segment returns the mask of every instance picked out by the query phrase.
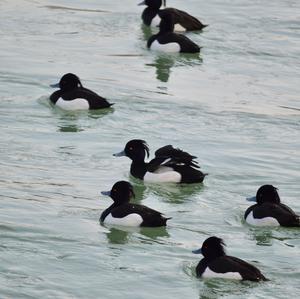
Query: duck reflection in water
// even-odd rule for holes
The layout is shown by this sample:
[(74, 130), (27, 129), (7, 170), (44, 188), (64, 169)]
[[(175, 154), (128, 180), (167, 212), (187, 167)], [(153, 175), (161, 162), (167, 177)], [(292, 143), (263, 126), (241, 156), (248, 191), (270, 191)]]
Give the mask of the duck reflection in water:
[(171, 55), (158, 55), (155, 59), (154, 63), (148, 65), (153, 66), (156, 68), (156, 79), (157, 79), (162, 82), (168, 82), (170, 76), (171, 70), (175, 63), (175, 60), (173, 56)]
[(146, 64), (146, 66), (156, 67), (156, 79), (162, 82), (168, 82), (172, 71), (171, 69), (174, 67), (180, 67), (181, 65), (186, 66), (200, 65), (203, 61), (201, 57), (197, 54), (180, 54), (180, 56), (176, 54), (156, 53), (156, 55), (153, 63)]
[[(132, 237), (135, 237), (144, 240), (141, 242), (146, 242), (150, 243), (154, 241), (158, 242), (160, 238), (169, 238), (169, 235), (167, 231), (166, 227), (160, 227), (153, 229), (154, 228), (140, 227), (129, 227), (119, 226), (105, 225), (109, 230), (106, 234), (107, 239), (110, 244), (125, 244), (129, 242)], [(140, 237), (143, 236), (142, 238)]]
[(150, 192), (159, 197), (162, 201), (169, 202), (176, 204), (181, 204), (193, 199), (193, 198), (198, 196), (198, 195), (204, 191), (205, 186), (202, 184), (195, 184), (189, 185), (191, 184), (174, 185), (168, 184), (170, 185), (160, 185), (160, 186), (153, 184), (149, 185), (148, 183), (149, 191)]
[[(74, 111), (66, 111), (58, 109), (55, 109), (55, 112), (59, 114), (58, 125), (58, 131), (63, 132), (80, 132), (85, 130), (87, 125), (86, 124), (86, 119), (95, 120), (99, 119), (114, 112), (113, 108), (110, 109), (98, 110), (78, 111), (74, 112)], [(89, 120), (88, 125), (90, 127), (92, 123)]]
[(143, 24), (141, 25), (141, 29), (143, 36), (143, 40), (146, 41), (156, 32), (158, 32), (158, 26), (155, 28), (147, 26)]
[(262, 246), (272, 246), (273, 242), (274, 237), (271, 229), (270, 228), (260, 229), (255, 228), (251, 228), (249, 232), (253, 240), (256, 240), (256, 244)]

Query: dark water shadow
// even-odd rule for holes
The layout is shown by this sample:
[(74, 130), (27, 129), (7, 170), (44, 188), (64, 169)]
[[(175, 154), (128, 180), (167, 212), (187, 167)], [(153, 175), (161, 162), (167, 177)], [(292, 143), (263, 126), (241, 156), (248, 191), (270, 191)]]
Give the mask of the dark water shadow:
[(147, 42), (150, 37), (158, 32), (158, 27), (157, 29), (150, 26), (146, 26), (146, 25), (142, 23), (141, 26), (142, 35), (142, 39)]
[(203, 59), (200, 57), (198, 53), (194, 54), (183, 53), (177, 54), (179, 53), (157, 53), (153, 62), (154, 63), (150, 63), (146, 64), (146, 66), (155, 67), (156, 71), (156, 79), (162, 82), (168, 82), (173, 67), (188, 66), (200, 65), (203, 63)]
[(102, 225), (105, 226), (110, 231), (106, 233), (106, 235), (107, 239), (110, 244), (125, 244), (129, 242), (132, 235), (137, 234), (146, 237), (146, 239), (143, 239), (139, 238), (143, 243), (145, 242), (150, 243), (148, 242), (156, 241), (157, 242), (159, 238), (165, 237), (169, 237), (166, 227), (149, 228), (147, 227), (134, 227), (118, 226), (114, 226)]
[(156, 79), (162, 82), (168, 82), (170, 76), (171, 70), (175, 63), (175, 57), (171, 56), (173, 55), (159, 54), (155, 59), (153, 63), (150, 64), (146, 64), (146, 66), (148, 66), (155, 67), (156, 71)]
[(203, 183), (199, 183), (197, 184), (159, 184), (155, 184), (147, 185), (149, 188), (149, 192), (151, 192), (162, 199), (164, 201), (171, 203), (177, 204), (181, 204), (187, 201), (192, 200), (192, 198), (201, 193), (204, 191), (205, 187)]
[(276, 240), (282, 242), (283, 242), (283, 244), (289, 247), (295, 247), (295, 245), (288, 242), (290, 240), (298, 240), (299, 236), (299, 228), (295, 227), (294, 228), (280, 227), (250, 227), (249, 232), (251, 239), (255, 240), (257, 245), (262, 246), (272, 246), (275, 239)]
[(96, 110), (80, 111), (65, 111), (61, 109), (57, 108), (54, 107), (55, 113), (59, 117), (57, 127), (58, 125), (58, 131), (63, 132), (80, 132), (86, 130), (92, 124), (81, 124), (82, 119), (86, 119), (95, 120), (100, 119), (114, 112), (114, 108), (109, 108)]
[(52, 115), (56, 120), (58, 128), (58, 131), (63, 132), (71, 133), (84, 131), (88, 127), (92, 126), (92, 123), (88, 122), (88, 125), (86, 122), (81, 124), (81, 121), (86, 119), (91, 120), (97, 120), (109, 115), (114, 112), (114, 107), (107, 108), (94, 110), (87, 110), (67, 111), (55, 106), (49, 99), (49, 96), (42, 96), (36, 100), (37, 102), (42, 105), (49, 108)]
[(255, 240), (257, 245), (264, 246), (272, 246), (273, 242), (273, 234), (271, 229), (269, 228), (262, 228), (258, 229), (254, 228), (251, 228), (249, 232), (253, 240)]

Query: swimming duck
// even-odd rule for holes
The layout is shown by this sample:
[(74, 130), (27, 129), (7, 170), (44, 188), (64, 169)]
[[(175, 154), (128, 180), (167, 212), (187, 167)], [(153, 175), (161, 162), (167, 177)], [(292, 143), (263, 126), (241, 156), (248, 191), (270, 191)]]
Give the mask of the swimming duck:
[(145, 156), (149, 157), (149, 148), (147, 144), (144, 140), (134, 139), (127, 143), (124, 150), (114, 155), (115, 156), (128, 156), (132, 161), (130, 171), (131, 175), (147, 182), (154, 183), (166, 183), (170, 182), (177, 183), (201, 183), (206, 175), (196, 168), (200, 168), (195, 160), (193, 159), (198, 158), (189, 154), (179, 149), (175, 149), (172, 145), (167, 145), (159, 149), (155, 153), (155, 158), (146, 164), (145, 160)]
[(156, 34), (150, 37), (147, 43), (147, 47), (152, 50), (155, 50), (172, 53), (179, 53), (177, 52), (186, 53), (200, 53), (200, 47), (184, 35), (180, 34), (174, 33), (174, 27), (173, 16), (169, 12), (161, 11), (158, 13), (161, 17), (161, 21), (159, 26), (159, 30), (158, 34)]
[[(162, 0), (145, 0), (137, 5), (146, 5), (146, 7), (142, 14), (142, 19), (145, 25), (150, 26), (158, 26), (162, 17), (158, 16), (160, 11), (164, 11), (171, 13), (174, 19), (175, 31), (186, 31), (201, 30), (209, 25), (203, 24), (196, 18), (183, 11), (173, 8), (167, 8), (160, 10), (160, 8), (162, 5)], [(164, 0), (164, 6), (166, 6), (166, 1)]]
[(244, 217), (247, 223), (252, 225), (259, 226), (275, 226), (296, 227), (300, 227), (300, 220), (298, 215), (291, 209), (287, 206), (281, 203), (279, 195), (276, 188), (271, 185), (263, 185), (258, 189), (255, 197), (247, 198), (248, 201), (254, 201), (258, 203), (248, 208), (245, 213)]
[(103, 212), (100, 218), (100, 221), (106, 224), (114, 225), (142, 227), (155, 227), (166, 226), (166, 221), (172, 218), (166, 218), (159, 212), (143, 205), (135, 204), (130, 204), (130, 199), (135, 196), (132, 185), (126, 181), (119, 181), (115, 183), (110, 191), (106, 191), (100, 192), (104, 195), (110, 196), (114, 202), (110, 207)]
[(214, 236), (210, 237), (203, 242), (202, 248), (201, 248), (192, 252), (196, 254), (201, 253), (204, 257), (199, 263), (196, 268), (196, 273), (198, 277), (207, 278), (221, 278), (241, 280), (259, 281), (263, 280), (263, 281), (267, 280), (265, 276), (254, 266), (238, 258), (226, 255), (224, 248), (225, 244), (223, 240)]
[(113, 105), (109, 103), (106, 99), (100, 96), (94, 92), (88, 89), (83, 87), (80, 80), (76, 74), (68, 73), (63, 75), (59, 82), (60, 83), (49, 85), (54, 88), (58, 87), (59, 89), (50, 95), (50, 100), (54, 105), (59, 107), (65, 110), (81, 110), (98, 109), (107, 108)]

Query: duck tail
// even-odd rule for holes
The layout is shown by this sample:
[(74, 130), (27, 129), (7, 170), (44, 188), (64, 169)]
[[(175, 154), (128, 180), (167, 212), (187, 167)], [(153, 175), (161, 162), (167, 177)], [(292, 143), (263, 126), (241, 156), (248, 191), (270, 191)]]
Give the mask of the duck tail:
[(261, 280), (264, 281), (270, 281), (270, 279), (266, 278), (262, 273), (261, 276)]
[(163, 219), (164, 225), (167, 225), (167, 221), (173, 218), (171, 217), (164, 217)]

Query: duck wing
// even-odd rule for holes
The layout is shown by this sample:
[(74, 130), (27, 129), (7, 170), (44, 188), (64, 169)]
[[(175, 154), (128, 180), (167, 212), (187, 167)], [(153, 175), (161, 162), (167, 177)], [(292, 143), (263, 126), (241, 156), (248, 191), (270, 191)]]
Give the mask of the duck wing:
[(112, 216), (115, 218), (122, 218), (127, 216), (130, 214), (137, 214), (141, 216), (143, 220), (141, 226), (155, 227), (160, 226), (165, 226), (167, 221), (168, 220), (172, 218), (167, 218), (162, 215), (163, 214), (159, 212), (146, 206), (137, 204), (136, 204), (127, 203), (117, 207), (111, 211)]
[(224, 255), (214, 260), (208, 264), (209, 267), (212, 271), (220, 273), (233, 272), (237, 272), (241, 275), (243, 280), (258, 281), (263, 280), (267, 280), (267, 278), (254, 266), (238, 258)]
[(155, 158), (150, 161), (147, 166), (147, 170), (151, 172), (155, 172), (158, 168), (162, 166), (174, 168), (172, 167), (180, 165), (188, 166), (196, 168), (200, 168), (197, 161), (193, 161), (198, 157), (194, 156), (190, 155), (190, 154), (179, 149), (175, 149), (172, 145), (166, 145), (166, 146), (159, 148), (155, 153)]
[(182, 27), (187, 28), (185, 29), (189, 31), (196, 30), (201, 30), (206, 27), (209, 26), (202, 23), (196, 18), (185, 12), (174, 8), (166, 8), (162, 10), (172, 14), (174, 19), (174, 24), (175, 24), (179, 23)]
[(197, 158), (198, 157), (189, 154), (189, 153), (182, 150), (178, 148), (175, 148), (171, 145), (167, 145), (163, 147), (158, 149), (155, 153), (155, 157), (161, 159), (165, 159), (164, 164), (162, 165), (166, 166), (179, 165), (183, 165), (190, 166), (196, 168), (200, 168), (197, 161), (193, 160)]
[(168, 171), (173, 171), (178, 172), (181, 176), (181, 183), (202, 183), (207, 173), (203, 173), (199, 170), (200, 166), (199, 166), (197, 161), (195, 161), (196, 157), (191, 155), (190, 154), (179, 149), (175, 149), (172, 145), (168, 145), (158, 149), (155, 153), (155, 158), (148, 163), (146, 167), (148, 172), (161, 173)]

